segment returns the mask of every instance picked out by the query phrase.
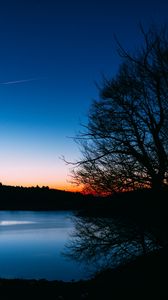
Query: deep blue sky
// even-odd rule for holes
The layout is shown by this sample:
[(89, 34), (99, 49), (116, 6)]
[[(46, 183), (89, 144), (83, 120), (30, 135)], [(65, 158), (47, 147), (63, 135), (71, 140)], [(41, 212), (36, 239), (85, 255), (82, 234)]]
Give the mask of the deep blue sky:
[(46, 185), (65, 188), (69, 168), (59, 158), (62, 154), (69, 160), (79, 157), (78, 146), (68, 137), (73, 136), (80, 130), (79, 122), (85, 122), (88, 110), (92, 100), (99, 95), (94, 82), (101, 82), (102, 72), (108, 76), (115, 76), (120, 60), (116, 52), (116, 47), (113, 35), (116, 34), (123, 45), (127, 49), (133, 49), (141, 43), (138, 26), (139, 21), (147, 28), (152, 22), (159, 25), (167, 22), (168, 2), (164, 0), (150, 1), (139, 0), (97, 1), (88, 0), (84, 1), (36, 1), (10, 1), (6, 0), (0, 3), (0, 134), (1, 138), (0, 155), (0, 179), (4, 184), (33, 185)]

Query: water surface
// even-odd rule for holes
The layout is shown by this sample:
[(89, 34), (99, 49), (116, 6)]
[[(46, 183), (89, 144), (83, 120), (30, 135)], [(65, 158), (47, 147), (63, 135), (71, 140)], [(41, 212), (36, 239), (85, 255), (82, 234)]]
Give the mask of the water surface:
[(74, 229), (72, 219), (73, 213), (61, 211), (57, 212), (34, 212), (16, 211), (12, 212), (6, 211), (0, 211), (0, 278), (18, 278), (29, 279), (36, 278), (34, 279), (62, 280), (67, 281), (88, 278), (85, 266), (73, 261), (68, 260), (63, 254), (70, 233)]

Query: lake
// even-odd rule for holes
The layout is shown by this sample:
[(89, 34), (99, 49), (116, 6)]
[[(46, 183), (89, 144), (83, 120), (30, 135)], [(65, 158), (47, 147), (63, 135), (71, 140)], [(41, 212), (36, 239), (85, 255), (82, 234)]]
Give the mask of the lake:
[(68, 281), (88, 278), (89, 275), (85, 266), (74, 261), (67, 259), (63, 254), (70, 234), (74, 228), (72, 220), (73, 212), (58, 211), (56, 212), (42, 212), (8, 211), (0, 211), (0, 277), (5, 278), (41, 279), (56, 280), (61, 280)]

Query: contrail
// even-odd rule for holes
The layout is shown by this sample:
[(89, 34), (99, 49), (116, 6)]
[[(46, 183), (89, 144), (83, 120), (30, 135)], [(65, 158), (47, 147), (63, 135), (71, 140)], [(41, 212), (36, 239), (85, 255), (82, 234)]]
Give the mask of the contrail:
[(28, 79), (20, 80), (10, 81), (4, 82), (0, 82), (1, 85), (7, 85), (18, 84), (28, 82), (34, 81), (40, 79), (38, 78), (32, 78)]

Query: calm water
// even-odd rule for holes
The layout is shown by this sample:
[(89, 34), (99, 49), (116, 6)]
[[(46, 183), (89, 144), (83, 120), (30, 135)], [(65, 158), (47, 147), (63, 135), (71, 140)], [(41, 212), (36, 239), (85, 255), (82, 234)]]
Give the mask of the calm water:
[(25, 212), (21, 211), (10, 212), (2, 211), (0, 214), (0, 278), (24, 278), (29, 279), (34, 278), (38, 279), (43, 278), (50, 280), (54, 280), (55, 279), (68, 281), (73, 279), (75, 280), (88, 277), (85, 266), (69, 260), (62, 255), (62, 253), (65, 249), (65, 245), (67, 242), (69, 234), (73, 229), (73, 223), (71, 219), (73, 213), (69, 212)]

